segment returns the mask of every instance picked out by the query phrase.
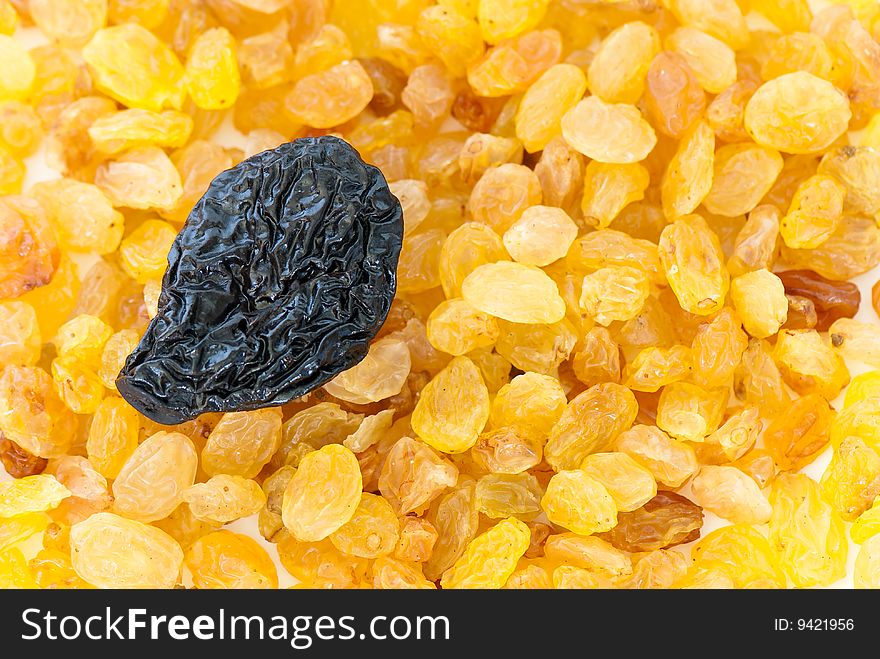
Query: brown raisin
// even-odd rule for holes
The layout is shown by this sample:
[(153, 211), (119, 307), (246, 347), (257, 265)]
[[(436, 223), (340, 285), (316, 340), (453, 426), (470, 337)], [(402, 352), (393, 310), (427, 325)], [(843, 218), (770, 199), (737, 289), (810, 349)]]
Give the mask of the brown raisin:
[(358, 59), (372, 82), (374, 93), (369, 105), (373, 111), (382, 116), (389, 114), (400, 107), (400, 98), (407, 81), (407, 77), (405, 73), (385, 59), (374, 57)]
[(815, 330), (826, 331), (834, 321), (840, 318), (852, 318), (858, 310), (861, 299), (861, 295), (857, 286), (851, 282), (828, 279), (810, 270), (791, 270), (777, 273), (784, 285), (786, 294), (799, 296), (811, 300), (815, 306), (816, 316)]
[(453, 117), (469, 130), (484, 133), (489, 133), (501, 108), (496, 99), (492, 99), (480, 97), (468, 88), (457, 94), (453, 102), (451, 113)]
[(699, 538), (703, 520), (702, 508), (682, 495), (666, 491), (659, 491), (657, 495), (640, 508), (631, 512), (618, 513), (618, 525), (601, 536), (619, 549), (634, 552), (644, 552), (658, 550), (693, 541)]
[(8, 474), (14, 478), (21, 478), (42, 473), (46, 467), (48, 460), (32, 454), (22, 448), (17, 444), (6, 438), (0, 432), (0, 461)]

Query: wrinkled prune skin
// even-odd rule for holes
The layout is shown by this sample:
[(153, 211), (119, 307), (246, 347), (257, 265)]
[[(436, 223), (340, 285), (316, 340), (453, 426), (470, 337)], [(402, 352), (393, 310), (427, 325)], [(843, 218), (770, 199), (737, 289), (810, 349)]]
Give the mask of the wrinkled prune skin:
[(370, 343), (384, 322), (396, 290), (396, 268), (402, 241), (402, 211), (379, 169), (365, 164), (354, 149), (336, 137), (299, 139), (250, 158), (217, 176), (190, 214), (170, 251), (157, 314), (116, 380), (117, 389), (130, 404), (157, 423), (176, 424), (204, 413), (247, 410), (283, 404), (316, 388), (363, 359)]

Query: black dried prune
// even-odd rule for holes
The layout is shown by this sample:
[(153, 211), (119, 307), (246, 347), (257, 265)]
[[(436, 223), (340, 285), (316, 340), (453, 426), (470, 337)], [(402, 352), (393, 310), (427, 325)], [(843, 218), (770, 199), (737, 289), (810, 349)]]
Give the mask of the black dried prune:
[(165, 424), (179, 423), (209, 411), (237, 411), (279, 405), (313, 390), (362, 360), (388, 313), (396, 289), (396, 267), (402, 240), (402, 210), (379, 170), (364, 163), (353, 148), (338, 138), (326, 136), (297, 140), (248, 159), (214, 179), (205, 195), (195, 206), (169, 252), (169, 265), (162, 282), (158, 313), (116, 380), (118, 390), (134, 407), (153, 420)]

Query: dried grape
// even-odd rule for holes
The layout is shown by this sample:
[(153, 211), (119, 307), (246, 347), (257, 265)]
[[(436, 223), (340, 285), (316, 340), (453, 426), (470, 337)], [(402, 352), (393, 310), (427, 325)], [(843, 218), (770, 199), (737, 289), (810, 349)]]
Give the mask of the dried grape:
[[(205, 411), (245, 410), (285, 402), (318, 386), (365, 357), (367, 344), (383, 322), (394, 292), (394, 268), (402, 233), (401, 210), (376, 169), (363, 165), (353, 150), (336, 138), (300, 140), (252, 158), (215, 179), (172, 246), (159, 303), (159, 312), (117, 379), (117, 390), (138, 409), (158, 421), (177, 423)], [(336, 194), (332, 206), (308, 195), (315, 185), (327, 194), (339, 184), (347, 190), (345, 199)], [(221, 276), (207, 289), (199, 274), (209, 261)], [(195, 348), (209, 332), (213, 348), (208, 351)], [(267, 342), (257, 328), (271, 327), (276, 339)], [(292, 188), (278, 188), (274, 178), (282, 175)], [(210, 239), (204, 240), (209, 222), (218, 228)], [(317, 250), (322, 257), (307, 256), (307, 250)], [(246, 270), (235, 264), (240, 260), (251, 265)], [(268, 256), (284, 254), (283, 260)]]

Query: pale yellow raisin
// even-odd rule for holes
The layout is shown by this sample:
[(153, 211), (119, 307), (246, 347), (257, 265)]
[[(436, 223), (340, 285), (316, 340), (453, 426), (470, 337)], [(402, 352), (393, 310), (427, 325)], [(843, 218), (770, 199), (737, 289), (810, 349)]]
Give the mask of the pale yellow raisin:
[(282, 518), (285, 526), (299, 541), (314, 542), (326, 538), (352, 518), (360, 500), (362, 488), (362, 478), (357, 459), (350, 450), (338, 444), (330, 444), (303, 457), (296, 472), (285, 489), (282, 506)]
[(491, 315), (511, 322), (526, 323), (555, 323), (565, 316), (565, 302), (559, 294), (557, 285), (553, 280), (537, 267), (506, 261), (500, 261), (479, 266), (462, 281), (462, 296), (472, 306)]
[(603, 101), (597, 96), (590, 96), (577, 104), (562, 117), (561, 126), (563, 137), (575, 150), (598, 162), (622, 164), (643, 161), (653, 149), (657, 141), (655, 132), (636, 107), (628, 104), (610, 104)]
[(70, 532), (71, 560), (76, 573), (85, 581), (99, 588), (171, 588), (178, 584), (184, 557), (182, 549), (172, 537), (160, 529), (106, 512), (100, 512), (73, 526)]
[(469, 543), (465, 551), (442, 577), (441, 584), (444, 589), (471, 588), (501, 588), (513, 572), (520, 557), (524, 555), (529, 545), (530, 533), (528, 527), (522, 522), (514, 518), (503, 520)]
[(466, 357), (457, 357), (423, 388), (412, 415), (411, 426), (420, 438), (435, 449), (448, 453), (459, 453), (467, 450), (473, 446), (489, 417), (489, 394), (480, 372), (471, 360)]
[(852, 114), (846, 95), (830, 83), (804, 71), (799, 71), (780, 76), (763, 84), (749, 100), (745, 112), (745, 127), (751, 137), (760, 145), (788, 153), (817, 153), (828, 147), (846, 130)]

